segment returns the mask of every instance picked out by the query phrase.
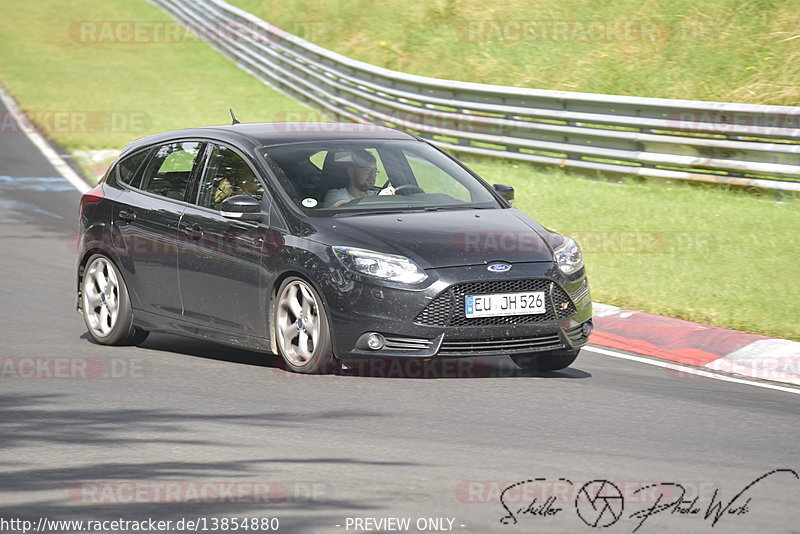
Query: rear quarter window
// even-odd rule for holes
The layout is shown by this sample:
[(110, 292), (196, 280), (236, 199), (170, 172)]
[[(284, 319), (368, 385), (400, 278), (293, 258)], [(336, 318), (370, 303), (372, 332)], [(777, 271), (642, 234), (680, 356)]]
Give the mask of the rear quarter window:
[(142, 164), (146, 159), (148, 151), (144, 151), (126, 158), (117, 165), (116, 179), (123, 184), (136, 186), (137, 171), (139, 170)]

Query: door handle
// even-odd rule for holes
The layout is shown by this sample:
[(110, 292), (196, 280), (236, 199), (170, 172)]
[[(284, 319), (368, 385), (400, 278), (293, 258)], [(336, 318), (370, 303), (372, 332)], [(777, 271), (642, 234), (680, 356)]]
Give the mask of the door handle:
[(193, 239), (198, 240), (203, 237), (203, 229), (200, 225), (195, 223), (190, 226), (187, 233), (188, 236)]
[(136, 215), (135, 213), (130, 211), (123, 210), (118, 213), (119, 218), (122, 220), (130, 222), (136, 219)]

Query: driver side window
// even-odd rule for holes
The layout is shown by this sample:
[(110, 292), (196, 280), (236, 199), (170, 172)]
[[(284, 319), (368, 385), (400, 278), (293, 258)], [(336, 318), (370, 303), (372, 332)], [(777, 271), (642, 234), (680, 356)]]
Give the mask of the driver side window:
[(244, 159), (231, 149), (223, 146), (214, 146), (201, 182), (198, 194), (198, 205), (204, 207), (218, 210), (224, 199), (235, 195), (249, 195), (261, 200), (263, 193), (263, 186)]

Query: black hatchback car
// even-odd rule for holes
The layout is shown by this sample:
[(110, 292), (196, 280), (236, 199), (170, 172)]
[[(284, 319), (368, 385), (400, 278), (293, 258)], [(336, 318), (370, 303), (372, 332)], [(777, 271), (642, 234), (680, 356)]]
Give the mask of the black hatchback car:
[(545, 371), (569, 367), (591, 332), (591, 300), (581, 252), (574, 240), (548, 230), (512, 206), (513, 188), (498, 184), (490, 186), (462, 163), (421, 138), (388, 128), (334, 123), (269, 123), (187, 129), (146, 137), (127, 146), (99, 184), (81, 199), (77, 302), (93, 340), (106, 345), (138, 344), (152, 331), (179, 334), (281, 355), (290, 370), (307, 373), (329, 372), (344, 363), (366, 358), (440, 358), (509, 354), (520, 367)]

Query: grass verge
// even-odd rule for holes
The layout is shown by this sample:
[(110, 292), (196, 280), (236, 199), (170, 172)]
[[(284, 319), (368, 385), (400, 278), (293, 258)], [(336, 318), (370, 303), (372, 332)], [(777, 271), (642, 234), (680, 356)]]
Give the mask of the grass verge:
[(800, 294), (800, 241), (796, 238), (800, 227), (800, 204), (795, 200), (777, 202), (770, 197), (689, 184), (641, 181), (636, 179), (598, 180), (506, 162), (473, 161), (468, 164), (491, 183), (507, 183), (516, 187), (516, 206), (548, 227), (574, 237), (583, 247), (595, 301), (748, 332), (800, 340), (800, 303), (792, 296)]
[[(650, 183), (633, 180), (596, 180), (526, 165), (494, 161), (474, 161), (469, 164), (491, 182), (509, 183), (517, 189), (517, 206), (547, 226), (576, 237), (584, 249), (596, 301), (735, 329), (800, 340), (800, 305), (794, 297), (800, 293), (800, 245), (796, 235), (800, 224), (800, 203), (793, 201), (784, 204), (738, 192), (679, 184)], [(81, 21), (172, 21), (145, 1), (127, 0), (98, 4), (84, 0), (67, 3), (7, 0), (0, 24), (0, 79), (28, 112), (54, 140), (71, 151), (82, 149), (118, 149), (130, 140), (154, 132), (190, 126), (226, 123), (228, 106), (233, 106), (244, 122), (277, 120), (307, 107), (266, 87), (205, 44), (194, 42), (92, 44), (74, 39), (74, 24)], [(81, 113), (107, 120), (111, 113), (122, 113), (131, 120), (143, 112), (147, 123), (118, 131), (102, 121), (92, 131), (47, 127), (57, 125), (44, 114), (60, 111)]]
[[(269, 88), (204, 43), (178, 32), (174, 20), (161, 10), (142, 0), (119, 0), (100, 2), (90, 0), (56, 1), (5, 0), (0, 25), (0, 78), (28, 116), (44, 132), (68, 150), (120, 148), (131, 140), (153, 133), (177, 128), (230, 123), (228, 108), (232, 107), (241, 121), (273, 121), (287, 110), (307, 110), (305, 106)], [(136, 21), (140, 22), (141, 38), (136, 38), (129, 28)], [(179, 38), (161, 38), (163, 31), (173, 31)], [(2, 132), (14, 135), (9, 123)]]
[(564, 0), (511, 0), (503, 2), (476, 2), (469, 0), (434, 0), (412, 3), (390, 0), (381, 3), (379, 9), (365, 0), (342, 1), (338, 0), (230, 0), (234, 4), (319, 45), (371, 64), (411, 73), (442, 78), (534, 88), (638, 96), (786, 105), (796, 105), (800, 99), (800, 15), (796, 0)]

